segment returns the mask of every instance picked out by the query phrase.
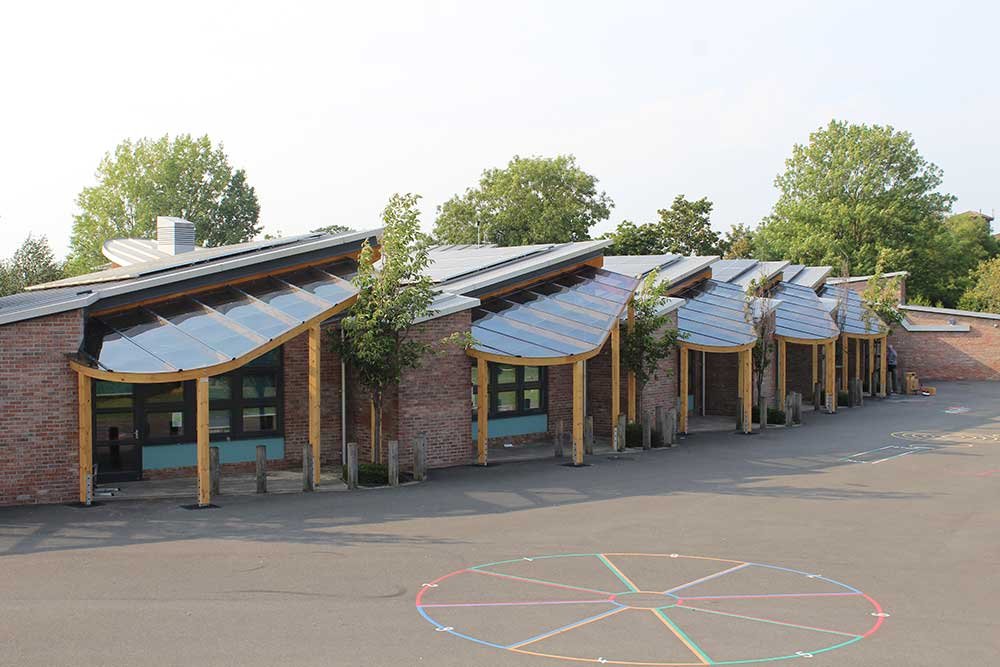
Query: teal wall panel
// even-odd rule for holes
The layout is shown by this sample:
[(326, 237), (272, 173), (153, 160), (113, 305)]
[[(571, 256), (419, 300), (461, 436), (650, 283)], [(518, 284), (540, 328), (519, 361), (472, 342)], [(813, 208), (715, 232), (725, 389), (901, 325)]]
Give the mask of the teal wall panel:
[[(514, 436), (536, 433), (544, 433), (548, 431), (547, 420), (547, 414), (538, 414), (513, 417), (490, 419), (488, 423), (488, 434), (490, 438)], [(478, 435), (478, 424), (473, 420), (472, 425), (472, 436), (474, 440)]]
[[(145, 445), (142, 453), (144, 470), (152, 470), (181, 467), (192, 467), (196, 465), (196, 443), (180, 443), (178, 444)], [(272, 460), (284, 458), (284, 439), (280, 437), (244, 440), (212, 442), (212, 446), (219, 446), (222, 464), (256, 461), (256, 445), (265, 445), (267, 449), (267, 459)]]

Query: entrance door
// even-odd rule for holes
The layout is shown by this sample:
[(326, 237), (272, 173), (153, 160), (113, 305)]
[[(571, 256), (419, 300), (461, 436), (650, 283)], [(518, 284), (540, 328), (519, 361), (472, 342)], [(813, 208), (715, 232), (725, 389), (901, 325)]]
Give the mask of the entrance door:
[(141, 479), (142, 451), (135, 413), (136, 406), (135, 385), (95, 380), (92, 384), (94, 395), (93, 461), (97, 469), (96, 483), (121, 482)]

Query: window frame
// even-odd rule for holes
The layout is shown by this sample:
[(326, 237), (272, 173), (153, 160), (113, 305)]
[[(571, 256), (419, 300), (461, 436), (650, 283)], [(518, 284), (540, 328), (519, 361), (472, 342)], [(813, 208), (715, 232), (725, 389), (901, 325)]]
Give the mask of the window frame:
[[(526, 382), (524, 378), (526, 366), (488, 362), (489, 396), (488, 419), (501, 419), (534, 415), (547, 413), (548, 403), (548, 374), (546, 366), (530, 366), (539, 370), (539, 377), (537, 381)], [(516, 410), (499, 411), (499, 393), (511, 391), (515, 392)], [(539, 407), (525, 409), (525, 391), (539, 389)], [(499, 378), (502, 367), (513, 368), (515, 372), (514, 382), (500, 384)], [(471, 373), (472, 396), (478, 397), (478, 387), (476, 373), (476, 368), (473, 364)], [(477, 419), (477, 407), (474, 403), (472, 410), (472, 420)]]

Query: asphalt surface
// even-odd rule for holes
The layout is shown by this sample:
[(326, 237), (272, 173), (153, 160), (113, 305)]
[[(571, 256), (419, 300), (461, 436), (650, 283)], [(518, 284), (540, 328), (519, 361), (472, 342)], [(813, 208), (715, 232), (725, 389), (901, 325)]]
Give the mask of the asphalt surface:
[(120, 502), (84, 509), (56, 506), (0, 509), (0, 665), (553, 665), (635, 663), (720, 664), (767, 658), (818, 665), (995, 665), (1000, 657), (1000, 384), (941, 384), (936, 397), (898, 397), (828, 416), (806, 412), (802, 428), (769, 430), (765, 435), (699, 434), (668, 450), (596, 458), (580, 470), (545, 461), (434, 471), (428, 483), (400, 488), (329, 494), (218, 498), (220, 509), (189, 512), (175, 500)]

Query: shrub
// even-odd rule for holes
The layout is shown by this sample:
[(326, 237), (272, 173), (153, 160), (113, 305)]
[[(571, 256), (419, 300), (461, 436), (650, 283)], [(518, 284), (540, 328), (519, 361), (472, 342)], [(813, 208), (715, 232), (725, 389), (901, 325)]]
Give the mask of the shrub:
[[(358, 468), (358, 484), (362, 486), (383, 486), (388, 484), (388, 468), (385, 464), (363, 463), (359, 463)], [(343, 478), (346, 480), (348, 476), (347, 466), (345, 465), (342, 470)]]
[[(784, 424), (785, 422), (786, 416), (784, 411), (776, 408), (769, 407), (767, 410), (767, 416), (768, 424), (774, 425), (775, 424)], [(753, 406), (752, 411), (752, 420), (759, 423), (759, 411), (757, 406)]]
[[(631, 422), (626, 425), (626, 447), (642, 448), (642, 424), (637, 422)], [(661, 447), (663, 443), (660, 432), (655, 429), (651, 429), (651, 447)]]

